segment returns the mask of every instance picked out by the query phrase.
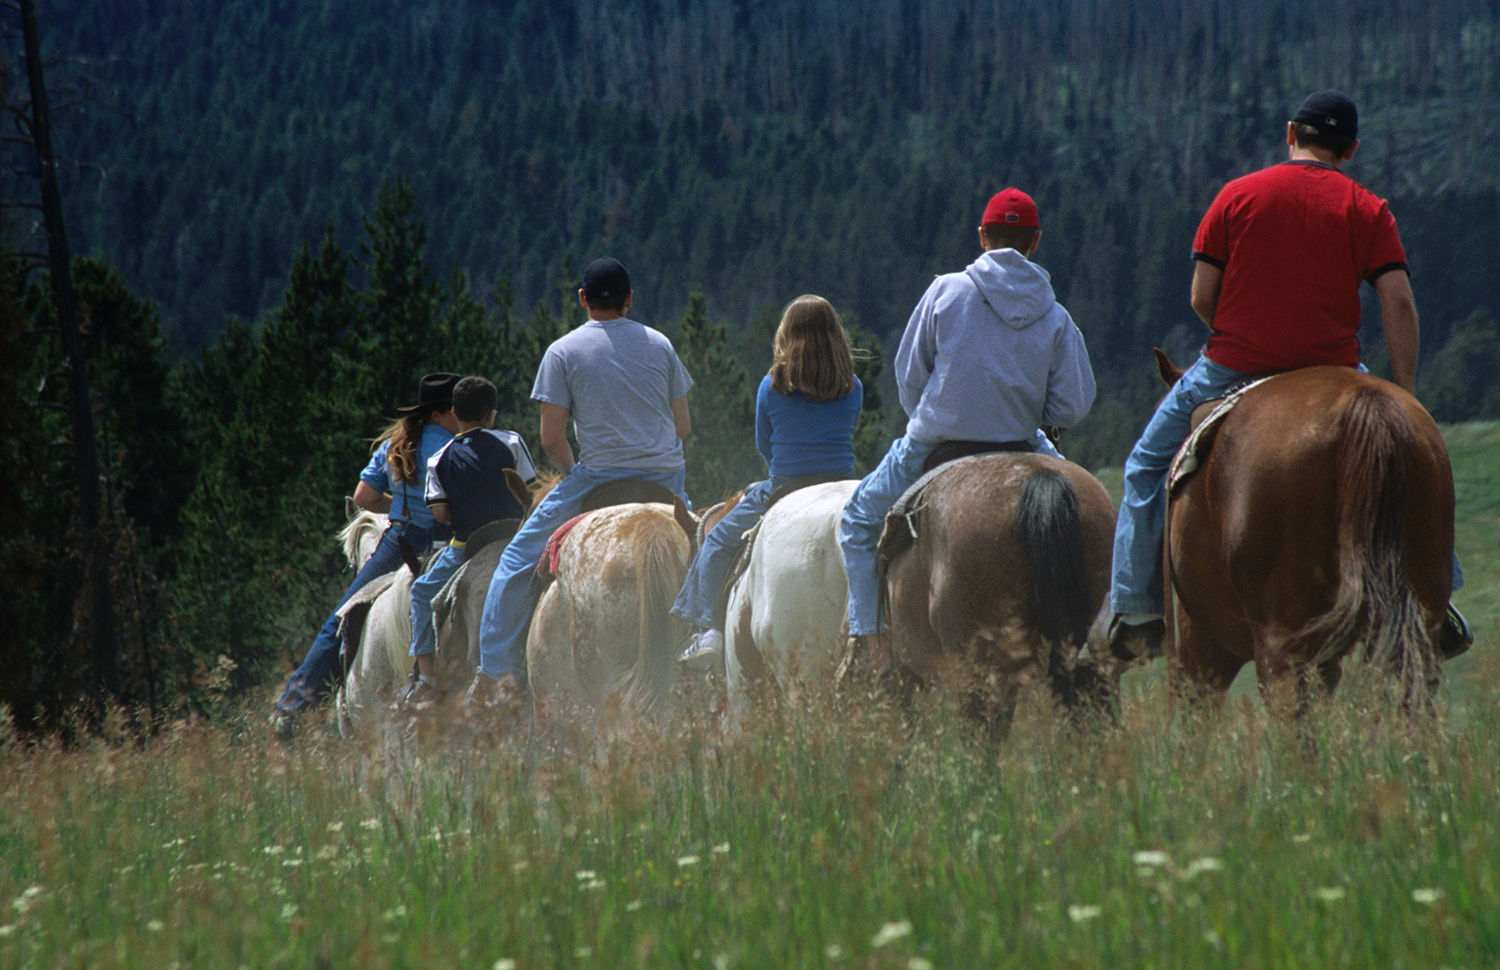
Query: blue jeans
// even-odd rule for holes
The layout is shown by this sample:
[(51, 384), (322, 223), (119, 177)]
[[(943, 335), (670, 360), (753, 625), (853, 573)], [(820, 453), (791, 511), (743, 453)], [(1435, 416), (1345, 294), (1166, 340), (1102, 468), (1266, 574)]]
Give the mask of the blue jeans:
[(682, 589), (671, 608), (671, 614), (699, 628), (706, 629), (714, 626), (715, 610), (733, 561), (745, 543), (744, 533), (754, 527), (763, 516), (773, 494), (787, 479), (774, 477), (750, 486), (735, 507), (709, 532), (690, 567)]
[[(1164, 607), (1162, 564), (1163, 531), (1167, 501), (1165, 479), (1175, 454), (1189, 435), (1191, 410), (1205, 401), (1222, 396), (1227, 389), (1248, 375), (1216, 364), (1200, 355), (1162, 400), (1128, 458), (1124, 470), (1124, 492), (1117, 519), (1112, 562), (1111, 608), (1116, 613), (1162, 614)], [(1463, 577), (1454, 554), (1453, 590), (1463, 586)]]
[(447, 544), (433, 560), (424, 574), (414, 580), (411, 589), (411, 601), (410, 614), (412, 633), (411, 657), (435, 654), (436, 650), (436, 634), (433, 615), (432, 600), (466, 560), (467, 556), (465, 549)]
[(480, 672), (495, 679), (512, 673), (524, 682), (526, 639), (535, 599), (532, 592), (532, 575), (545, 550), (548, 541), (557, 528), (579, 514), (583, 500), (592, 489), (605, 482), (629, 478), (641, 479), (664, 485), (686, 502), (683, 470), (652, 472), (622, 469), (595, 472), (576, 465), (567, 477), (551, 490), (506, 546), (489, 587), (480, 624)]
[[(842, 513), (840, 523), (840, 547), (849, 589), (848, 612), (850, 636), (862, 636), (879, 632), (879, 582), (877, 552), (885, 517), (891, 506), (922, 474), (922, 464), (937, 446), (937, 442), (918, 442), (904, 436), (895, 440), (878, 466), (857, 485)], [(1048, 438), (1038, 430), (1033, 438), (1037, 453), (1061, 457)]]
[(402, 567), (403, 563), (399, 549), (399, 537), (404, 535), (419, 555), (431, 545), (431, 530), (404, 523), (393, 523), (383, 534), (374, 552), (366, 561), (315, 638), (301, 666), (292, 674), (276, 704), (278, 710), (299, 715), (318, 703), (330, 693), (342, 675), (339, 656), (342, 643), (338, 630), (339, 622), (337, 610), (357, 592), (374, 579)]

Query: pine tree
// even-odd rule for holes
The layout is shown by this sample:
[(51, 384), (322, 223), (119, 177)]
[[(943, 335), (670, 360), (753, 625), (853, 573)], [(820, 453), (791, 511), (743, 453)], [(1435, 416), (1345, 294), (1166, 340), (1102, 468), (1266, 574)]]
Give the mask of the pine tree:
[(688, 396), (693, 431), (685, 443), (687, 491), (697, 504), (705, 505), (765, 475), (766, 468), (755, 447), (754, 401), (744, 368), (732, 353), (727, 324), (708, 320), (704, 293), (695, 289), (688, 298), (688, 308), (681, 319), (675, 343), (678, 354), (695, 383)]

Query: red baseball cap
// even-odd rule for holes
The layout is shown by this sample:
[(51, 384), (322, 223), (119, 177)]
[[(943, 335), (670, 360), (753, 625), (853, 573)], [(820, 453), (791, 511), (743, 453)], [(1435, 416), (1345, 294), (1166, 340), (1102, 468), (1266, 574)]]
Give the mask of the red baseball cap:
[(1030, 196), (1016, 188), (1011, 187), (1005, 189), (993, 197), (987, 205), (981, 222), (981, 226), (1001, 225), (1025, 228), (1039, 228), (1039, 218), (1036, 204)]

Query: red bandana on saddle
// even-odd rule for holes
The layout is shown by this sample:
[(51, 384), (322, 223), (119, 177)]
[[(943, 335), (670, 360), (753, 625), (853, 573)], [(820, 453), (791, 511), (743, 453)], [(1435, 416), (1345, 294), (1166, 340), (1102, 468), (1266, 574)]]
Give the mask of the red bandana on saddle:
[(544, 582), (549, 582), (556, 577), (559, 565), (561, 547), (571, 529), (593, 513), (585, 512), (567, 521), (557, 528), (547, 543), (542, 556), (536, 568), (536, 575)]

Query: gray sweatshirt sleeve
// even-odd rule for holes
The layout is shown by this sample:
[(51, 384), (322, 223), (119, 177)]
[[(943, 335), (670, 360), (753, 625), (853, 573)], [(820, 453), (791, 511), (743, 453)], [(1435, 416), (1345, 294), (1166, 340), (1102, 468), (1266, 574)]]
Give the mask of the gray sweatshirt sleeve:
[(935, 365), (937, 342), (933, 311), (935, 284), (928, 288), (914, 310), (905, 329), (896, 357), (896, 379), (900, 403), (908, 416), (913, 414), (930, 379)]
[[(1054, 343), (1054, 350), (1042, 423), (1046, 425), (1067, 428), (1073, 427), (1088, 413), (1096, 395), (1096, 384), (1083, 335), (1068, 316), (1066, 324), (1058, 329)], [(1067, 316), (1066, 310), (1058, 306), (1057, 310)]]

